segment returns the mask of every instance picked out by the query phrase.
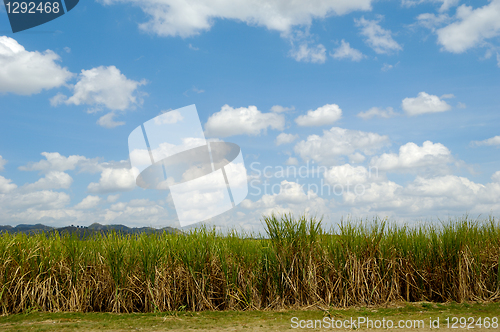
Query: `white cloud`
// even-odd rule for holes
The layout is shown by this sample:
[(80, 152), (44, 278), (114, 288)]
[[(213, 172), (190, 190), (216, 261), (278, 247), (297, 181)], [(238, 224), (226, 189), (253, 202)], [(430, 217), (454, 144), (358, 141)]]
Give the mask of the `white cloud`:
[(500, 211), (498, 200), (500, 196), (500, 183), (489, 183), (485, 185), (475, 183), (466, 178), (450, 175), (428, 178), (417, 176), (415, 180), (405, 187), (390, 181), (367, 183), (363, 184), (364, 191), (361, 195), (357, 195), (351, 191), (343, 193), (344, 206), (352, 206), (353, 210), (367, 214), (380, 213), (391, 214), (400, 219), (405, 216), (412, 218), (434, 217), (439, 214), (444, 217), (461, 213), (481, 213), (485, 211)]
[(500, 171), (498, 171), (494, 173), (491, 178), (494, 182), (499, 183), (500, 183)]
[(398, 209), (401, 205), (405, 203), (405, 198), (400, 195), (402, 188), (403, 187), (392, 181), (384, 181), (382, 182), (374, 182), (355, 187), (350, 190), (343, 190), (343, 196), (344, 206), (352, 206), (356, 212), (356, 210), (361, 209), (367, 212), (376, 213), (382, 210), (386, 210), (393, 211)]
[(359, 163), (363, 162), (366, 158), (364, 155), (358, 152), (355, 153), (348, 156), (350, 162), (353, 163)]
[(346, 164), (338, 166), (333, 166), (324, 173), (323, 175), (326, 181), (331, 185), (339, 184), (344, 185), (350, 184), (352, 185), (359, 184), (363, 184), (371, 180), (371, 174), (365, 167), (361, 166), (354, 167), (349, 164)]
[(82, 171), (93, 173), (101, 170), (101, 166), (99, 168), (97, 159), (87, 159), (86, 157), (77, 155), (72, 155), (68, 157), (63, 156), (56, 152), (51, 153), (47, 152), (40, 153), (47, 159), (36, 162), (31, 162), (24, 166), (20, 166), (18, 170), (27, 171), (38, 171), (45, 173), (52, 171), (58, 171), (63, 172), (69, 170), (74, 170), (77, 166), (81, 168)]
[(445, 197), (453, 197), (458, 198), (468, 192), (469, 195), (476, 195), (483, 186), (475, 183), (466, 178), (452, 175), (447, 175), (445, 176), (430, 178), (417, 177), (412, 183), (408, 185), (407, 191), (416, 196)]
[(121, 121), (115, 121), (114, 118), (117, 115), (113, 112), (112, 112), (100, 117), (97, 122), (100, 126), (111, 129), (125, 124), (125, 122)]
[(41, 191), (37, 191), (28, 193), (15, 193), (7, 195), (3, 197), (0, 196), (0, 205), (15, 210), (25, 209), (29, 208), (38, 210), (45, 209), (59, 209), (64, 207), (70, 203), (70, 197), (66, 193), (45, 190)]
[(320, 215), (328, 212), (327, 205), (327, 200), (320, 197), (312, 190), (308, 190), (307, 186), (297, 183), (284, 180), (278, 184), (268, 188), (268, 189), (261, 198), (254, 202), (247, 198), (240, 204), (242, 208), (252, 211), (256, 218), (260, 218), (264, 215), (269, 215), (273, 213), (279, 214), (288, 212), (298, 214), (311, 213)]
[(3, 159), (3, 158), (0, 154), (0, 171), (3, 171), (4, 169), (5, 164), (6, 166), (7, 160)]
[(357, 116), (365, 120), (371, 119), (371, 118), (375, 117), (388, 118), (393, 117), (397, 115), (398, 114), (394, 112), (392, 107), (387, 107), (385, 110), (377, 107), (372, 107), (367, 111), (358, 113)]
[(302, 159), (307, 160), (311, 159), (320, 163), (335, 164), (339, 162), (339, 157), (352, 155), (358, 151), (366, 155), (370, 155), (385, 145), (389, 144), (389, 138), (375, 133), (359, 131), (334, 127), (329, 130), (323, 130), (323, 136), (313, 135), (308, 136), (307, 140), (298, 142), (295, 146), (294, 150)]
[(437, 15), (433, 13), (424, 13), (417, 16), (417, 24), (429, 29), (430, 29), (434, 32), (436, 28), (450, 21), (452, 19), (446, 14), (441, 14)]
[(326, 48), (321, 44), (311, 47), (309, 47), (308, 43), (304, 42), (305, 43), (300, 44), (298, 48), (294, 46), (290, 52), (290, 56), (296, 60), (296, 61), (303, 62), (319, 63), (321, 64), (325, 62), (326, 58)]
[(113, 168), (107, 168), (102, 171), (100, 179), (98, 183), (90, 183), (87, 188), (89, 192), (94, 193), (107, 193), (119, 191), (129, 191), (135, 188), (136, 184), (134, 173), (131, 169), (121, 168), (111, 169)]
[(438, 43), (442, 45), (444, 50), (455, 53), (462, 53), (471, 48), (476, 46), (480, 46), (485, 40), (494, 38), (500, 35), (500, 0), (491, 0), (490, 3), (474, 10), (471, 6), (464, 5), (458, 6), (455, 17), (457, 21), (437, 30)]
[(74, 75), (65, 68), (63, 68), (56, 62), (61, 59), (57, 54), (50, 50), (41, 53), (37, 51), (31, 52), (25, 50), (25, 48), (12, 38), (4, 36), (0, 36), (0, 93), (13, 93), (21, 95), (29, 95), (39, 93), (44, 89), (49, 90), (63, 85)]
[(306, 115), (302, 115), (296, 118), (295, 121), (299, 126), (317, 126), (328, 125), (332, 124), (337, 121), (342, 117), (342, 111), (337, 104), (327, 104), (321, 107), (320, 107), (315, 110), (309, 110)]
[(114, 195), (109, 195), (106, 200), (107, 200), (108, 203), (114, 203), (119, 199), (120, 195), (121, 194), (116, 194)]
[(438, 0), (438, 2), (442, 2), (442, 4), (439, 10), (440, 11), (446, 11), (453, 7), (457, 6), (459, 4), (460, 0)]
[(455, 95), (453, 94), (445, 94), (440, 97), (442, 99), (451, 99), (455, 98)]
[(74, 209), (82, 209), (82, 210), (86, 209), (90, 209), (94, 208), (99, 204), (101, 200), (100, 197), (96, 196), (88, 195), (88, 196), (84, 198), (81, 202), (74, 206)]
[(23, 187), (26, 190), (33, 191), (37, 190), (56, 189), (69, 189), (73, 181), (72, 177), (66, 173), (61, 171), (49, 171), (45, 176), (34, 183), (28, 184)]
[(174, 110), (172, 111), (168, 111), (164, 112), (160, 115), (154, 118), (154, 122), (156, 125), (167, 124), (174, 124), (184, 119), (184, 118), (178, 110)]
[(350, 47), (350, 44), (342, 39), (341, 41), (341, 45), (336, 50), (335, 48), (335, 52), (330, 54), (333, 58), (338, 59), (350, 59), (351, 61), (355, 61), (357, 62), (361, 60), (365, 57), (360, 51)]
[(500, 146), (500, 136), (496, 136), (480, 141), (472, 141), (470, 145), (473, 146)]
[(440, 12), (446, 11), (453, 7), (457, 6), (459, 4), (460, 0), (402, 0), (402, 5), (406, 7), (410, 7), (427, 2), (440, 3), (441, 5), (439, 9)]
[(243, 107), (239, 108), (233, 108), (228, 105), (224, 105), (219, 112), (212, 114), (205, 125), (205, 129), (206, 135), (211, 136), (225, 137), (230, 136), (243, 134), (252, 135), (258, 135), (269, 128), (275, 129), (280, 131), (284, 129), (285, 119), (283, 115), (275, 113), (263, 113), (258, 110), (256, 106)]
[(285, 162), (286, 165), (298, 165), (298, 161), (297, 158), (293, 157), (289, 157)]
[(139, 6), (148, 15), (148, 21), (139, 25), (141, 29), (155, 33), (161, 36), (179, 36), (184, 38), (198, 34), (211, 28), (217, 19), (234, 20), (254, 26), (263, 26), (270, 30), (276, 30), (287, 34), (295, 26), (309, 26), (313, 19), (321, 19), (335, 14), (341, 15), (358, 10), (366, 11), (371, 10), (371, 0), (321, 0), (299, 1), (261, 0), (243, 0), (236, 2), (229, 0), (194, 0), (190, 2), (170, 0), (100, 0), (103, 4), (126, 3), (131, 3)]
[(402, 102), (402, 107), (406, 114), (410, 116), (421, 115), (419, 114), (442, 112), (450, 110), (451, 106), (437, 96), (428, 94), (424, 92), (420, 92), (416, 98), (405, 98)]
[(391, 70), (394, 66), (390, 64), (384, 63), (382, 69), (381, 67), (381, 71), (385, 72)]
[(101, 66), (87, 70), (82, 70), (79, 76), (79, 80), (73, 88), (73, 96), (67, 98), (60, 94), (56, 95), (51, 101), (52, 105), (57, 105), (61, 103), (78, 105), (85, 104), (94, 106), (98, 108), (102, 106), (112, 110), (123, 110), (127, 109), (133, 105), (141, 104), (141, 100), (137, 95), (136, 91), (139, 86), (146, 84), (145, 79), (140, 82), (128, 79), (114, 66), (105, 67)]
[(275, 105), (270, 108), (271, 112), (278, 113), (282, 113), (295, 110), (295, 107), (284, 107), (279, 105)]
[(441, 143), (434, 143), (430, 141), (425, 141), (421, 147), (412, 142), (402, 145), (399, 150), (399, 154), (391, 153), (385, 153), (380, 156), (376, 156), (371, 159), (370, 165), (375, 167), (382, 171), (414, 171), (424, 169), (431, 169), (435, 172), (443, 172), (447, 169), (446, 165), (455, 161), (449, 149)]
[(106, 210), (103, 217), (106, 222), (111, 222), (115, 224), (125, 224), (129, 225), (132, 223), (143, 226), (159, 226), (163, 227), (168, 226), (178, 227), (180, 226), (178, 222), (168, 218), (168, 213), (165, 208), (152, 201), (145, 199), (136, 199), (126, 203), (122, 203), (122, 202), (112, 205), (111, 208)]
[(192, 90), (196, 93), (201, 94), (199, 93), (203, 93), (206, 91), (202, 89), (198, 89), (197, 87), (193, 86)]
[(3, 176), (0, 176), (0, 194), (6, 194), (17, 188), (17, 185), (13, 184), (12, 181), (12, 180), (4, 178)]
[(457, 108), (464, 109), (467, 107), (465, 103), (459, 102), (457, 104)]
[(367, 20), (363, 17), (360, 19), (355, 19), (356, 26), (361, 28), (361, 34), (367, 38), (365, 41), (376, 53), (381, 54), (390, 54), (395, 51), (399, 51), (403, 49), (392, 37), (392, 31), (384, 29), (378, 24), (381, 20)]
[(299, 136), (296, 134), (290, 134), (282, 133), (278, 135), (276, 139), (276, 145), (278, 146), (284, 144), (288, 144), (296, 140)]

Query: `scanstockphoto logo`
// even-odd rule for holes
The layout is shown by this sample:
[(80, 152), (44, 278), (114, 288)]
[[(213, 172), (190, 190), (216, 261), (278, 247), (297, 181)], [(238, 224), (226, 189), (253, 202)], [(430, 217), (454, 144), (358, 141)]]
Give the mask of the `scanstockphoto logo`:
[(205, 138), (195, 105), (191, 105), (186, 107), (164, 113), (144, 123), (133, 130), (128, 139), (130, 161), (137, 185), (147, 189), (170, 190), (181, 227), (186, 226), (212, 218), (231, 209), (244, 200), (248, 193), (247, 175), (241, 151), (238, 145), (225, 142), (208, 142)]
[(79, 2), (79, 0), (44, 0), (22, 1), (3, 0), (13, 33), (18, 32), (32, 28), (53, 20), (63, 15), (73, 9)]

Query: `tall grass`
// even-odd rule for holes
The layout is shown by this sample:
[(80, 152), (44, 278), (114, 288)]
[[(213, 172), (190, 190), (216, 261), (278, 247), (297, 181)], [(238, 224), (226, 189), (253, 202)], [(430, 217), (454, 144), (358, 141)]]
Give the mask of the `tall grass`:
[(262, 219), (267, 233), (258, 240), (233, 231), (223, 235), (210, 228), (200, 228), (185, 234), (174, 234), (126, 236), (113, 233), (82, 239), (69, 235), (47, 234), (29, 235), (0, 234), (0, 313), (15, 313), (33, 310), (50, 311), (82, 311), (145, 312), (183, 310), (224, 310), (273, 309), (309, 306), (342, 306), (380, 304), (398, 300), (415, 301), (494, 301), (500, 299), (500, 224), (492, 217), (479, 221), (463, 218), (434, 225), (424, 225), (414, 228), (392, 225), (380, 220), (369, 222), (340, 222), (337, 231), (325, 230), (321, 221), (314, 218), (272, 215)]

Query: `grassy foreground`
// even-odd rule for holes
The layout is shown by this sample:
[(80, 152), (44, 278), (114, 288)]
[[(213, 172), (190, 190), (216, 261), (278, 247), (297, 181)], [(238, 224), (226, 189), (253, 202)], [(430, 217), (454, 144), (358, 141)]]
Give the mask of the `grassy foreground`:
[(324, 230), (319, 220), (303, 217), (295, 219), (289, 215), (271, 216), (264, 219), (267, 235), (261, 239), (246, 238), (236, 232), (226, 235), (204, 228), (185, 234), (126, 236), (112, 234), (80, 240), (76, 237), (44, 234), (31, 236), (4, 234), (0, 236), (0, 313), (6, 314), (34, 311), (115, 312), (146, 312), (269, 309), (283, 309), (318, 305), (322, 307), (343, 307), (361, 305), (378, 305), (403, 300), (408, 302), (425, 301), (437, 302), (494, 301), (500, 299), (500, 225), (493, 217), (479, 222), (464, 218), (436, 226), (424, 225), (418, 228), (389, 226), (379, 220), (369, 224), (341, 223), (339, 233)]
[[(397, 303), (387, 307), (362, 307), (345, 309), (313, 310), (253, 311), (215, 311), (193, 312), (139, 313), (126, 314), (104, 313), (44, 313), (36, 312), (11, 315), (0, 317), (0, 331), (138, 331), (186, 331), (190, 330), (217, 331), (266, 331), (301, 330), (300, 326), (295, 329), (294, 317), (306, 327), (308, 323), (320, 320), (324, 322), (326, 316), (328, 321), (344, 321), (348, 320), (359, 321), (363, 318), (367, 320), (390, 320), (396, 324), (403, 320), (405, 324), (420, 322), (425, 323), (417, 328), (402, 328), (407, 330), (431, 331), (430, 324), (431, 319), (435, 322), (439, 318), (439, 330), (454, 331), (461, 329), (460, 318), (473, 319), (476, 324), (472, 327), (477, 331), (498, 331), (500, 327), (490, 323), (500, 317), (500, 308), (498, 304), (492, 303), (483, 304), (475, 303), (462, 303), (434, 304), (422, 303)], [(309, 331), (329, 330), (330, 328), (316, 324), (316, 328), (305, 328)], [(376, 330), (365, 324), (357, 324), (356, 329), (365, 330)], [(458, 318), (458, 322), (452, 330), (453, 317)], [(485, 321), (490, 322), (488, 329), (483, 326)], [(449, 329), (446, 322), (447, 317), (450, 322)], [(347, 330), (344, 328), (336, 328), (333, 330)], [(433, 329), (436, 330), (436, 322)]]

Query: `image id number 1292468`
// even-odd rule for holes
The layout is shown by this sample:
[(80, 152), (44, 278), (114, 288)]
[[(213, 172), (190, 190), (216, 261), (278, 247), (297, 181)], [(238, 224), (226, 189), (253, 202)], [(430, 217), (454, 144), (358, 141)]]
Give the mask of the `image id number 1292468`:
[(44, 3), (40, 2), (37, 6), (35, 2), (6, 2), (5, 4), (8, 14), (15, 14), (19, 13), (23, 14), (28, 13), (30, 14), (45, 13), (47, 14), (52, 13), (58, 14), (60, 10), (59, 2), (46, 2)]

